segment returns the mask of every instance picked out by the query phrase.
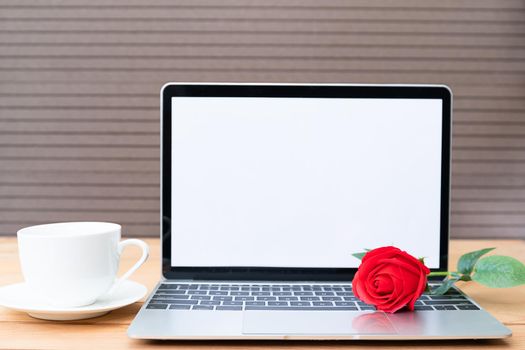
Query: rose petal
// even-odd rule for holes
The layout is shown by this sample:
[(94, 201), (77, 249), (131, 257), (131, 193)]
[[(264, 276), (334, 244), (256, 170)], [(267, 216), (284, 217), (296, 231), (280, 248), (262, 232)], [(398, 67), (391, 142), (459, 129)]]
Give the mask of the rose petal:
[(426, 274), (430, 273), (430, 270), (418, 259), (404, 251), (403, 250), (401, 256), (410, 264), (416, 266), (421, 269)]
[(420, 269), (418, 265), (414, 265), (414, 263), (409, 261), (408, 261), (402, 257), (397, 256), (399, 257), (391, 258), (390, 263), (403, 267), (406, 270), (415, 274), (415, 275), (419, 275), (420, 271)]
[(415, 291), (411, 301), (410, 301), (408, 305), (410, 310), (414, 310), (414, 306), (416, 301), (417, 301), (424, 291), (426, 287), (427, 281), (427, 275), (426, 271), (423, 270), (417, 285), (416, 291)]
[(406, 306), (412, 297), (413, 292), (411, 288), (413, 287), (411, 282), (407, 281), (407, 272), (403, 269), (399, 267), (398, 273), (400, 277), (398, 280), (402, 282), (399, 285), (398, 283), (396, 292), (398, 292), (397, 297), (394, 298), (387, 303), (381, 305), (381, 310), (386, 312), (393, 313), (397, 311)]
[(394, 302), (397, 298), (402, 292), (404, 288), (404, 282), (402, 278), (400, 278), (400, 275), (399, 268), (395, 266), (390, 267), (394, 270), (393, 271), (390, 275), (392, 278), (393, 283), (394, 287), (392, 292), (389, 296), (389, 297), (384, 299), (379, 302), (378, 301), (378, 305), (389, 305)]
[(368, 260), (382, 255), (385, 257), (390, 257), (394, 256), (399, 252), (401, 252), (398, 248), (390, 246), (385, 246), (387, 247), (382, 247), (374, 249), (368, 252), (364, 255), (362, 259), (362, 263), (364, 263)]
[(393, 275), (395, 274), (395, 266), (390, 265), (380, 264), (373, 269), (369, 274), (365, 282), (365, 288), (368, 294), (369, 298), (374, 299), (389, 299), (391, 295), (386, 295), (377, 291), (377, 287), (375, 287), (375, 280), (380, 274)]
[(390, 294), (394, 289), (394, 283), (391, 276), (387, 274), (379, 274), (376, 279), (377, 282), (376, 291), (379, 295)]

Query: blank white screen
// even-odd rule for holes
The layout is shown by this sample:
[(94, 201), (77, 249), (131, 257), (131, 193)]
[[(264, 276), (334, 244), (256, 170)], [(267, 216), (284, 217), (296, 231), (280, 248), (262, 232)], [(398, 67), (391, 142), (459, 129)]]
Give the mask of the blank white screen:
[(394, 245), (418, 257), (426, 257), (426, 264), (431, 267), (439, 267), (442, 104), (440, 99), (337, 99), (315, 98), (240, 98), (174, 97), (172, 105), (172, 266), (340, 267), (358, 267), (359, 261), (350, 255), (366, 248)]

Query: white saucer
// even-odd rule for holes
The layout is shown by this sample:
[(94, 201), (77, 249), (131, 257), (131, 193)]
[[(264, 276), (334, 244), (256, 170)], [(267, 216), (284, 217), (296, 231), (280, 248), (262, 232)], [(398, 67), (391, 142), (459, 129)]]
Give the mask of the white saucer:
[(0, 306), (27, 313), (34, 318), (59, 321), (86, 319), (101, 316), (111, 311), (131, 304), (143, 298), (147, 292), (147, 288), (139, 283), (127, 280), (124, 280), (111, 295), (103, 296), (93, 304), (80, 307), (55, 307), (39, 300), (34, 290), (29, 290), (25, 283), (16, 284), (5, 286), (0, 288)]

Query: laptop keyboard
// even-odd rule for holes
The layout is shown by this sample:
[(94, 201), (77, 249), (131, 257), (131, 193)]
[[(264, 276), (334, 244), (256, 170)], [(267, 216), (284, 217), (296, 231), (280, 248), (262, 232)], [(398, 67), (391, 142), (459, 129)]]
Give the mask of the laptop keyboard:
[[(318, 310), (353, 311), (376, 310), (373, 306), (368, 305), (357, 299), (352, 292), (352, 286), (348, 284), (234, 284), (161, 284), (156, 292), (147, 305), (146, 309), (171, 310), (228, 310), (232, 311), (253, 310), (304, 310), (313, 311)], [(478, 310), (480, 309), (456, 290), (450, 290), (447, 294), (438, 296), (424, 294), (416, 303), (415, 310), (420, 311), (452, 310), (456, 311), (467, 310)]]

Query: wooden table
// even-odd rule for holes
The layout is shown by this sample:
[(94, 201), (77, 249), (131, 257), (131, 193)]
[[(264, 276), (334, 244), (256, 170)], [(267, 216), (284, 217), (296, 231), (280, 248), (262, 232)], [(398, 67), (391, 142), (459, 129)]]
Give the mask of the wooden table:
[[(471, 282), (459, 286), (513, 331), (513, 337), (503, 340), (475, 341), (378, 342), (355, 341), (349, 342), (294, 342), (272, 341), (261, 342), (229, 341), (201, 341), (197, 342), (183, 341), (142, 341), (130, 339), (126, 336), (127, 328), (142, 303), (137, 303), (94, 319), (66, 323), (44, 321), (32, 318), (27, 315), (0, 307), (0, 349), (147, 349), (159, 347), (198, 348), (235, 348), (239, 349), (250, 348), (296, 349), (300, 348), (319, 349), (350, 347), (359, 347), (372, 349), (401, 347), (420, 348), (441, 348), (445, 346), (457, 348), (485, 347), (515, 349), (525, 349), (525, 286), (509, 289), (489, 289)], [(459, 255), (466, 252), (486, 247), (498, 247), (495, 253), (511, 255), (525, 262), (525, 242), (516, 240), (453, 240), (451, 244), (451, 259), (454, 265)], [(22, 281), (18, 260), (16, 238), (0, 238), (0, 286)], [(159, 280), (160, 272), (159, 239), (146, 239), (151, 248), (151, 255), (147, 263), (132, 278), (144, 284), (151, 290)], [(130, 248), (124, 253), (121, 269), (126, 270), (136, 259), (140, 251)]]

